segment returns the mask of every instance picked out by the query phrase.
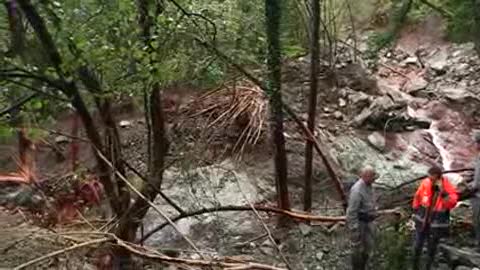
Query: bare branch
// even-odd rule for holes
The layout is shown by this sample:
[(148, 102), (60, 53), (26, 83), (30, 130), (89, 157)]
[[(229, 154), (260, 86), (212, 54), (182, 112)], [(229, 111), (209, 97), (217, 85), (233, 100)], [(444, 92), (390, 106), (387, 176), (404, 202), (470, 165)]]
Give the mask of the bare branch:
[(6, 114), (8, 114), (18, 109), (30, 101), (37, 96), (37, 93), (33, 93), (21, 99), (14, 104), (7, 108), (1, 111), (0, 112), (0, 117), (1, 117)]

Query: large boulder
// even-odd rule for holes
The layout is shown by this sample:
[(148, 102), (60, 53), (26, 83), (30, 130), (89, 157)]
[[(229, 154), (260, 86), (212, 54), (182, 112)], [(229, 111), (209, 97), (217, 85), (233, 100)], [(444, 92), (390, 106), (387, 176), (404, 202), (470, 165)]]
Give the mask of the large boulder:
[(376, 182), (390, 186), (394, 186), (425, 174), (428, 169), (428, 165), (420, 163), (411, 159), (414, 153), (418, 153), (418, 149), (411, 145), (407, 146), (407, 148), (398, 150), (401, 154), (395, 150), (391, 150), (388, 154), (382, 155), (373, 147), (369, 143), (362, 139), (357, 135), (346, 135), (337, 137), (331, 149), (331, 155), (335, 157), (344, 170), (352, 174), (357, 174), (362, 167), (366, 165), (371, 165), (376, 169), (380, 176)]
[[(173, 200), (179, 203), (185, 211), (191, 211), (228, 205), (247, 205), (247, 200), (253, 203), (257, 203), (271, 197), (275, 186), (258, 175), (251, 175), (237, 168), (232, 161), (227, 160), (222, 163), (204, 167), (185, 169), (176, 168), (167, 170), (164, 175), (163, 191)], [(240, 236), (250, 238), (259, 224), (250, 212), (225, 212), (223, 213), (211, 213), (191, 218), (183, 219), (176, 223), (181, 232), (209, 247), (219, 242), (231, 232), (231, 237)], [(147, 240), (149, 244), (156, 246), (166, 242), (170, 242), (175, 245), (182, 244), (181, 237), (170, 225)], [(149, 231), (166, 221), (154, 209), (150, 209), (145, 218), (145, 232)], [(154, 203), (171, 216), (177, 215), (174, 209), (159, 197)]]
[(375, 99), (369, 107), (364, 109), (361, 113), (354, 118), (352, 123), (355, 127), (372, 130), (391, 131), (397, 131), (395, 132), (417, 129), (424, 129), (429, 128), (430, 122), (413, 118), (408, 115), (407, 110), (407, 103), (397, 103), (387, 96), (380, 96)]

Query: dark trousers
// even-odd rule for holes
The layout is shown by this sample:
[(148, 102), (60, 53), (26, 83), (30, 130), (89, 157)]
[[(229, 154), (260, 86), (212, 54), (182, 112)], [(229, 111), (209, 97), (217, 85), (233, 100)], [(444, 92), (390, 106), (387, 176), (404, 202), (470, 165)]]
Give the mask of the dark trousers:
[(361, 222), (360, 225), (359, 232), (352, 235), (351, 242), (353, 250), (351, 259), (352, 265), (353, 270), (366, 270), (369, 258), (369, 256), (373, 249), (374, 244), (375, 232), (375, 225), (371, 222)]
[(434, 228), (433, 230), (427, 228), (424, 230), (420, 229), (422, 228), (417, 228), (415, 232), (414, 250), (413, 259), (413, 270), (419, 270), (419, 264), (422, 253), (422, 251), (425, 241), (427, 241), (427, 258), (426, 269), (428, 270), (432, 269), (432, 267), (439, 242), (442, 237), (442, 233), (436, 232)]

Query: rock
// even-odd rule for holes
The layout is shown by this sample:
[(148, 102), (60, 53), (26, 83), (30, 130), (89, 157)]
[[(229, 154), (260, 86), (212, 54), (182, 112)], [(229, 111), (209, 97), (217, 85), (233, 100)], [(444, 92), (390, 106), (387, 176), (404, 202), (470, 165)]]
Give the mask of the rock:
[(384, 136), (382, 134), (378, 132), (374, 132), (367, 137), (369, 143), (376, 149), (381, 152), (383, 152), (385, 151), (386, 143)]
[[(341, 135), (336, 138), (334, 143), (330, 147), (330, 155), (336, 158), (338, 163), (347, 173), (356, 174), (365, 165), (369, 165), (374, 166), (376, 170), (381, 174), (377, 182), (384, 183), (393, 186), (415, 178), (425, 174), (428, 169), (429, 165), (423, 164), (417, 161), (410, 160), (410, 156), (419, 150), (410, 145), (403, 149), (394, 148), (389, 150), (398, 153), (392, 160), (388, 160), (386, 155), (380, 155), (377, 150), (368, 143), (355, 135)], [(396, 164), (404, 164), (404, 166), (409, 168), (408, 170), (396, 168)]]
[[(224, 205), (245, 205), (247, 199), (254, 204), (267, 199), (275, 193), (275, 185), (269, 174), (264, 173), (269, 169), (270, 163), (264, 165), (261, 171), (256, 169), (239, 169), (233, 160), (228, 160), (208, 166), (189, 168), (180, 168), (172, 167), (165, 171), (163, 185), (168, 192), (169, 196), (172, 200), (182, 202), (182, 208), (186, 211), (193, 211), (202, 208), (218, 207)], [(217, 239), (225, 236), (226, 232), (234, 231), (239, 235), (255, 237), (254, 233), (264, 230), (255, 218), (250, 218), (252, 213), (226, 212), (227, 213), (203, 215), (201, 219), (183, 219), (175, 222), (181, 233), (185, 234), (203, 246), (212, 248), (221, 240)], [(165, 245), (165, 243), (175, 243), (182, 238), (173, 228), (168, 227), (149, 238), (146, 242), (153, 246)], [(150, 209), (145, 218), (145, 231), (149, 231), (165, 221), (155, 210)], [(160, 197), (154, 203), (170, 215), (175, 215), (176, 211)], [(205, 235), (211, 231), (212, 235)], [(211, 241), (205, 241), (211, 237)]]
[(454, 101), (464, 101), (469, 98), (474, 98), (474, 96), (464, 88), (459, 88), (447, 87), (445, 88), (441, 88), (439, 92), (445, 97)]
[(317, 260), (322, 261), (324, 257), (324, 253), (321, 251), (320, 251), (316, 253), (316, 256)]
[(446, 71), (447, 63), (448, 65), (447, 58), (448, 54), (444, 51), (441, 51), (437, 53), (432, 57), (430, 57), (427, 61), (427, 62), (432, 70), (433, 69), (436, 73), (438, 75), (443, 75)]
[(347, 103), (343, 98), (340, 98), (339, 101), (339, 105), (340, 107), (344, 107), (348, 104)]
[(369, 106), (370, 104), (370, 96), (362, 92), (359, 92), (355, 91), (354, 93), (349, 95), (348, 98), (349, 99), (351, 104), (360, 110), (357, 111), (359, 112), (364, 108)]
[(68, 137), (61, 135), (56, 137), (55, 138), (55, 143), (59, 144), (66, 143), (70, 142), (70, 139)]
[(342, 120), (343, 118), (343, 114), (339, 111), (335, 111), (333, 114), (334, 118), (338, 120)]
[(126, 128), (132, 126), (132, 122), (127, 120), (123, 120), (119, 122), (119, 126), (122, 128)]
[(403, 65), (416, 65), (418, 62), (418, 58), (414, 56), (409, 56), (411, 57), (407, 57), (403, 62)]
[(406, 92), (411, 94), (412, 93), (425, 89), (428, 85), (428, 81), (427, 81), (422, 77), (418, 76), (408, 82), (406, 86)]
[(311, 231), (312, 230), (311, 226), (309, 226), (303, 223), (302, 222), (299, 226), (299, 228), (303, 236), (307, 236)]
[(454, 71), (458, 74), (464, 74), (468, 72), (469, 70), (470, 65), (466, 63), (463, 63), (459, 64), (456, 68), (455, 66)]
[[(456, 270), (474, 270), (470, 267), (464, 266), (459, 266), (454, 269)], [(447, 267), (446, 269), (448, 269)]]

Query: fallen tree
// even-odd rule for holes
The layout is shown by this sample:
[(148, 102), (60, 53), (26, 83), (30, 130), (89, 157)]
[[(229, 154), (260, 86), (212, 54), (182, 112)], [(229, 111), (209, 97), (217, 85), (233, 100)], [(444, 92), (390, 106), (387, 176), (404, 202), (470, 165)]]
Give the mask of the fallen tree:
[[(346, 216), (326, 216), (312, 215), (304, 212), (296, 211), (283, 210), (278, 208), (267, 206), (255, 205), (253, 209), (250, 205), (241, 206), (229, 205), (224, 206), (208, 208), (204, 208), (183, 214), (177, 216), (171, 219), (172, 222), (176, 222), (182, 219), (201, 215), (209, 213), (223, 212), (238, 211), (252, 211), (256, 210), (262, 212), (278, 214), (286, 216), (295, 219), (303, 221), (330, 222), (332, 223), (343, 222), (346, 220)], [(139, 241), (141, 243), (157, 232), (161, 230), (170, 224), (170, 222), (165, 222), (156, 227), (149, 232), (144, 235)], [(402, 215), (398, 209), (386, 209), (378, 212), (379, 215), (384, 215), (391, 214)]]

